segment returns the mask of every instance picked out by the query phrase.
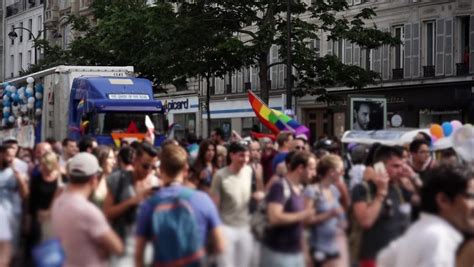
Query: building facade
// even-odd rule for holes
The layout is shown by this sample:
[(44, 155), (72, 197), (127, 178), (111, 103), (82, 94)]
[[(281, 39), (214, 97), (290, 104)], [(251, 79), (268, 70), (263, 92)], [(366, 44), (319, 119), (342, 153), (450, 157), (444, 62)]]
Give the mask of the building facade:
[(358, 90), (347, 88), (331, 88), (329, 93), (340, 97), (342, 101), (330, 104), (316, 103), (315, 97), (305, 97), (298, 99), (298, 113), (303, 121), (310, 126), (312, 132), (315, 136), (326, 135), (340, 135), (348, 129), (351, 113), (348, 100), (350, 95), (381, 96), (387, 99), (387, 116), (385, 120), (386, 127), (428, 127), (432, 123), (440, 123), (454, 119), (466, 122), (474, 121), (474, 40), (474, 3), (469, 0), (447, 1), (415, 1), (373, 1), (367, 2), (359, 1), (351, 7), (348, 16), (365, 7), (376, 7), (377, 16), (374, 21), (379, 28), (401, 39), (404, 44), (394, 47), (384, 46), (376, 50), (366, 51), (344, 40), (330, 43), (322, 42), (322, 53), (338, 55), (344, 63), (357, 65), (378, 72), (382, 78), (381, 83)]
[(43, 0), (5, 0), (3, 32), (3, 54), (4, 58), (3, 73), (4, 79), (7, 79), (19, 76), (21, 72), (28, 69), (30, 64), (34, 64), (41, 56), (41, 51), (34, 48), (34, 40), (44, 38), (43, 23)]
[(47, 28), (48, 36), (48, 41), (53, 44), (57, 45), (63, 49), (68, 49), (69, 45), (78, 33), (74, 32), (71, 24), (68, 20), (69, 15), (84, 16), (88, 18), (92, 21), (94, 20), (90, 6), (93, 0), (47, 0), (44, 11), (45, 15), (45, 27)]
[[(329, 54), (339, 57), (342, 62), (378, 72), (381, 77), (380, 83), (362, 89), (342, 88), (329, 88), (328, 93), (342, 100), (330, 103), (320, 103), (316, 101), (317, 96), (306, 96), (295, 99), (296, 118), (311, 129), (312, 139), (323, 136), (340, 136), (349, 129), (351, 113), (348, 103), (348, 96), (374, 96), (386, 98), (387, 115), (382, 123), (386, 128), (395, 127), (428, 127), (432, 123), (439, 123), (455, 119), (465, 122), (474, 122), (474, 2), (470, 0), (366, 0), (348, 0), (350, 7), (348, 11), (340, 15), (349, 18), (368, 6), (376, 8), (377, 17), (367, 25), (375, 24), (380, 29), (390, 33), (401, 40), (402, 44), (394, 47), (384, 46), (374, 50), (366, 50), (345, 40), (327, 41), (326, 34), (321, 32), (318, 39), (310, 41), (309, 46), (322, 56)], [(243, 131), (251, 124), (258, 121), (246, 122), (254, 114), (233, 112), (234, 104), (245, 109), (250, 108), (245, 92), (250, 89), (259, 92), (258, 69), (248, 68), (228, 75), (223, 79), (215, 79), (212, 84), (211, 109), (212, 126), (230, 125), (231, 130)], [(271, 94), (270, 106), (284, 108), (284, 101), (277, 104), (274, 99), (284, 98), (285, 86), (285, 66), (280, 65), (270, 68), (268, 79), (271, 83)], [(279, 61), (278, 54), (278, 47), (273, 46), (270, 51), (269, 64)], [(203, 129), (207, 127), (205, 121), (206, 114), (202, 113)], [(202, 89), (199, 94), (201, 102), (206, 98)]]

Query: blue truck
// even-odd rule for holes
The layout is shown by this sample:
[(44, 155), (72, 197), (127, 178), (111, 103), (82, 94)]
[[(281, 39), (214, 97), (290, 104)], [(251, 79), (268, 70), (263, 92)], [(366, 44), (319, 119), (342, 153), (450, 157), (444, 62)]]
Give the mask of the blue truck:
[[(5, 113), (8, 109), (4, 109), (4, 117), (2, 121), (5, 130), (0, 138), (5, 138), (9, 135), (16, 135), (27, 142), (32, 143), (31, 130), (20, 132), (25, 127), (34, 128), (34, 143), (42, 141), (49, 137), (53, 137), (57, 140), (61, 140), (66, 137), (78, 139), (85, 134), (96, 138), (99, 144), (117, 144), (118, 139), (140, 139), (147, 130), (144, 117), (148, 115), (157, 130), (162, 129), (163, 123), (163, 107), (161, 101), (155, 100), (153, 96), (152, 84), (149, 80), (135, 77), (133, 67), (65, 66), (56, 67), (11, 80), (3, 83), (3, 104), (11, 104), (11, 110), (18, 110), (13, 106), (20, 106), (20, 112)], [(5, 101), (6, 97), (10, 93), (11, 101)], [(156, 138), (156, 144), (161, 138)]]

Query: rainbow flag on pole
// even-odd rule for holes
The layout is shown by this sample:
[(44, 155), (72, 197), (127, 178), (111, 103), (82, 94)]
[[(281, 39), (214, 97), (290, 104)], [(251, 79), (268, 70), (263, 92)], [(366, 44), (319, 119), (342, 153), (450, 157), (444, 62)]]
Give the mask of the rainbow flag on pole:
[(288, 131), (292, 132), (296, 135), (305, 134), (309, 139), (309, 134), (310, 132), (308, 128), (300, 124), (295, 120), (286, 115), (278, 110), (272, 109), (265, 105), (261, 99), (250, 90), (249, 89), (248, 94), (249, 101), (251, 106), (259, 120), (276, 135), (281, 131)]

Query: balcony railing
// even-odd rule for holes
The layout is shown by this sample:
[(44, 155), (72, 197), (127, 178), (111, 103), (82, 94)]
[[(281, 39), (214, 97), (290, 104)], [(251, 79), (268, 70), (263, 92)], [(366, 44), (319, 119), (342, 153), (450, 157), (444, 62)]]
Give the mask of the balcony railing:
[(431, 65), (429, 66), (423, 66), (423, 77), (427, 78), (428, 77), (435, 77), (435, 66)]
[(469, 74), (469, 64), (463, 63), (456, 63), (456, 75), (459, 76), (465, 76)]

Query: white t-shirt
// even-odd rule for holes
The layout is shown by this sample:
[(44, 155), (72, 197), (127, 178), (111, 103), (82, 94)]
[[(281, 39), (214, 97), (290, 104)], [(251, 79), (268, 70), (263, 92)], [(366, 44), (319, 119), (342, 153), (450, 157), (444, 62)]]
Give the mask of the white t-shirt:
[(230, 172), (229, 168), (225, 167), (217, 171), (214, 176), (211, 186), (211, 192), (214, 194), (219, 195), (220, 199), (218, 210), (224, 223), (231, 226), (240, 227), (244, 227), (249, 226), (250, 219), (249, 212), (249, 204), (251, 196), (252, 170), (250, 166), (246, 165), (236, 173)]
[(377, 258), (377, 267), (405, 267), (409, 266), (426, 267), (455, 267), (456, 252), (463, 239), (462, 235), (448, 222), (442, 218), (438, 216), (425, 213), (422, 213), (419, 220), (412, 225), (403, 236), (393, 242), (387, 247), (380, 252)]
[(12, 168), (9, 167), (3, 170), (0, 170), (0, 217), (4, 217), (0, 222), (0, 229), (1, 235), (4, 240), (11, 240), (18, 237), (18, 227), (20, 223), (20, 219), (21, 215), (22, 207), (21, 197), (19, 193), (19, 189), (17, 181), (14, 176)]

